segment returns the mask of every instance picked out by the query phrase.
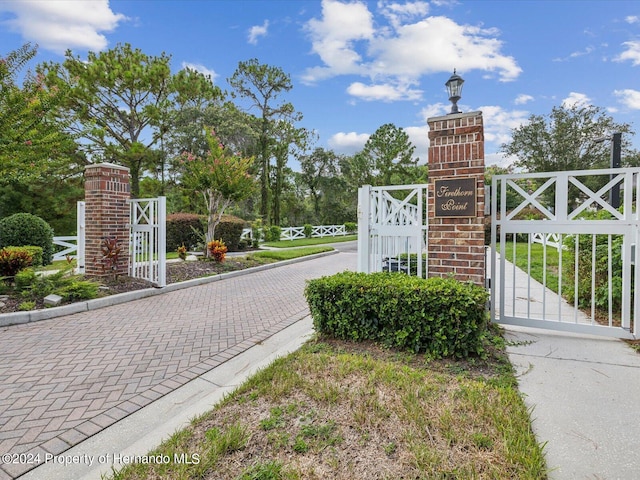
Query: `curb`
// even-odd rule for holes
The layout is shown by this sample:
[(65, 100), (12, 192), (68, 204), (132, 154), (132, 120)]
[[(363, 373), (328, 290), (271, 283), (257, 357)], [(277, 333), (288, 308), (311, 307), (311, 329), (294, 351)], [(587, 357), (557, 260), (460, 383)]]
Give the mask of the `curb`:
[(258, 266), (236, 271), (174, 283), (160, 288), (148, 288), (75, 303), (67, 305), (40, 310), (0, 314), (0, 328), (46, 320), (62, 316), (94, 310), (166, 293), (223, 280), (225, 279), (271, 269), (302, 262), (340, 253), (337, 249), (332, 251), (315, 254)]

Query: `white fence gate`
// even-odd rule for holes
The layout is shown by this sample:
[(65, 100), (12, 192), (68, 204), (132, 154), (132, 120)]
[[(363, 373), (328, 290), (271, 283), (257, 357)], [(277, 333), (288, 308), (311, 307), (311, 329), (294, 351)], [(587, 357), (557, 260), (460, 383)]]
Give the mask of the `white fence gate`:
[(358, 206), (358, 272), (399, 271), (427, 278), (426, 254), (428, 221), (427, 216), (427, 184), (423, 185), (408, 185), (373, 187), (366, 185), (359, 189)]
[[(640, 295), (634, 293), (634, 286), (640, 285), (640, 248), (635, 248), (639, 240), (639, 216), (640, 168), (626, 168), (530, 174), (498, 175), (493, 178), (492, 195), (492, 229), (491, 262), (492, 267), (491, 320), (501, 323), (635, 339), (640, 331)], [(615, 209), (610, 200), (613, 189), (620, 189), (621, 207)]]
[(159, 197), (150, 199), (135, 199), (129, 200), (130, 206), (130, 213), (129, 276), (144, 279), (159, 287), (166, 287), (166, 197)]

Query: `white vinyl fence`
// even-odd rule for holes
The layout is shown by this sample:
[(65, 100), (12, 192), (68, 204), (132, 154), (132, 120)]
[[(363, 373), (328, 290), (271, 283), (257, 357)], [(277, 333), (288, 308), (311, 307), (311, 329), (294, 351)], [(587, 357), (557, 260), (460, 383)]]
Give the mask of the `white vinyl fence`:
[(77, 236), (61, 236), (53, 237), (53, 242), (54, 246), (63, 247), (63, 250), (56, 252), (53, 256), (54, 261), (70, 258), (76, 259), (77, 269), (78, 273), (84, 273), (85, 269), (85, 247), (84, 243), (85, 237), (85, 202), (81, 201), (77, 203)]
[[(341, 225), (327, 225), (313, 226), (311, 237), (314, 238), (344, 236), (350, 233), (345, 230), (345, 224)], [(280, 240), (293, 240), (306, 238), (304, 231), (304, 226), (299, 227), (281, 227), (281, 233)], [(251, 240), (253, 237), (252, 229), (248, 228), (244, 228), (241, 237), (243, 239)]]

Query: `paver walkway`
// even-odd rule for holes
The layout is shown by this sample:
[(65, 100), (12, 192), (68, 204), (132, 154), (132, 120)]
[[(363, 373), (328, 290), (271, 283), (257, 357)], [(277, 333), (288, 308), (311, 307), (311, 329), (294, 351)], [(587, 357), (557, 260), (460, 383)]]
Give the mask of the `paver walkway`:
[[(110, 307), (34, 323), (0, 328), (0, 454), (57, 455), (225, 361), (306, 316), (308, 309), (303, 293), (306, 280), (356, 267), (356, 255), (351, 252), (333, 255), (227, 279)], [(36, 466), (23, 456), (15, 463), (0, 462), (0, 480), (15, 478)]]

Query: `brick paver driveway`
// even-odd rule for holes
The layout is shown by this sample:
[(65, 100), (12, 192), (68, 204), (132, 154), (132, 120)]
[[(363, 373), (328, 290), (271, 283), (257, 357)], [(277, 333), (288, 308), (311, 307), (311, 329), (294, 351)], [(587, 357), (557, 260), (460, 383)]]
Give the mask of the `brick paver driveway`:
[[(305, 280), (355, 268), (356, 256), (352, 252), (333, 255), (253, 273), (110, 307), (34, 323), (0, 328), (0, 454), (58, 454), (96, 433), (307, 315), (308, 309), (303, 296)], [(0, 480), (17, 477), (35, 466), (22, 462), (0, 465)]]

